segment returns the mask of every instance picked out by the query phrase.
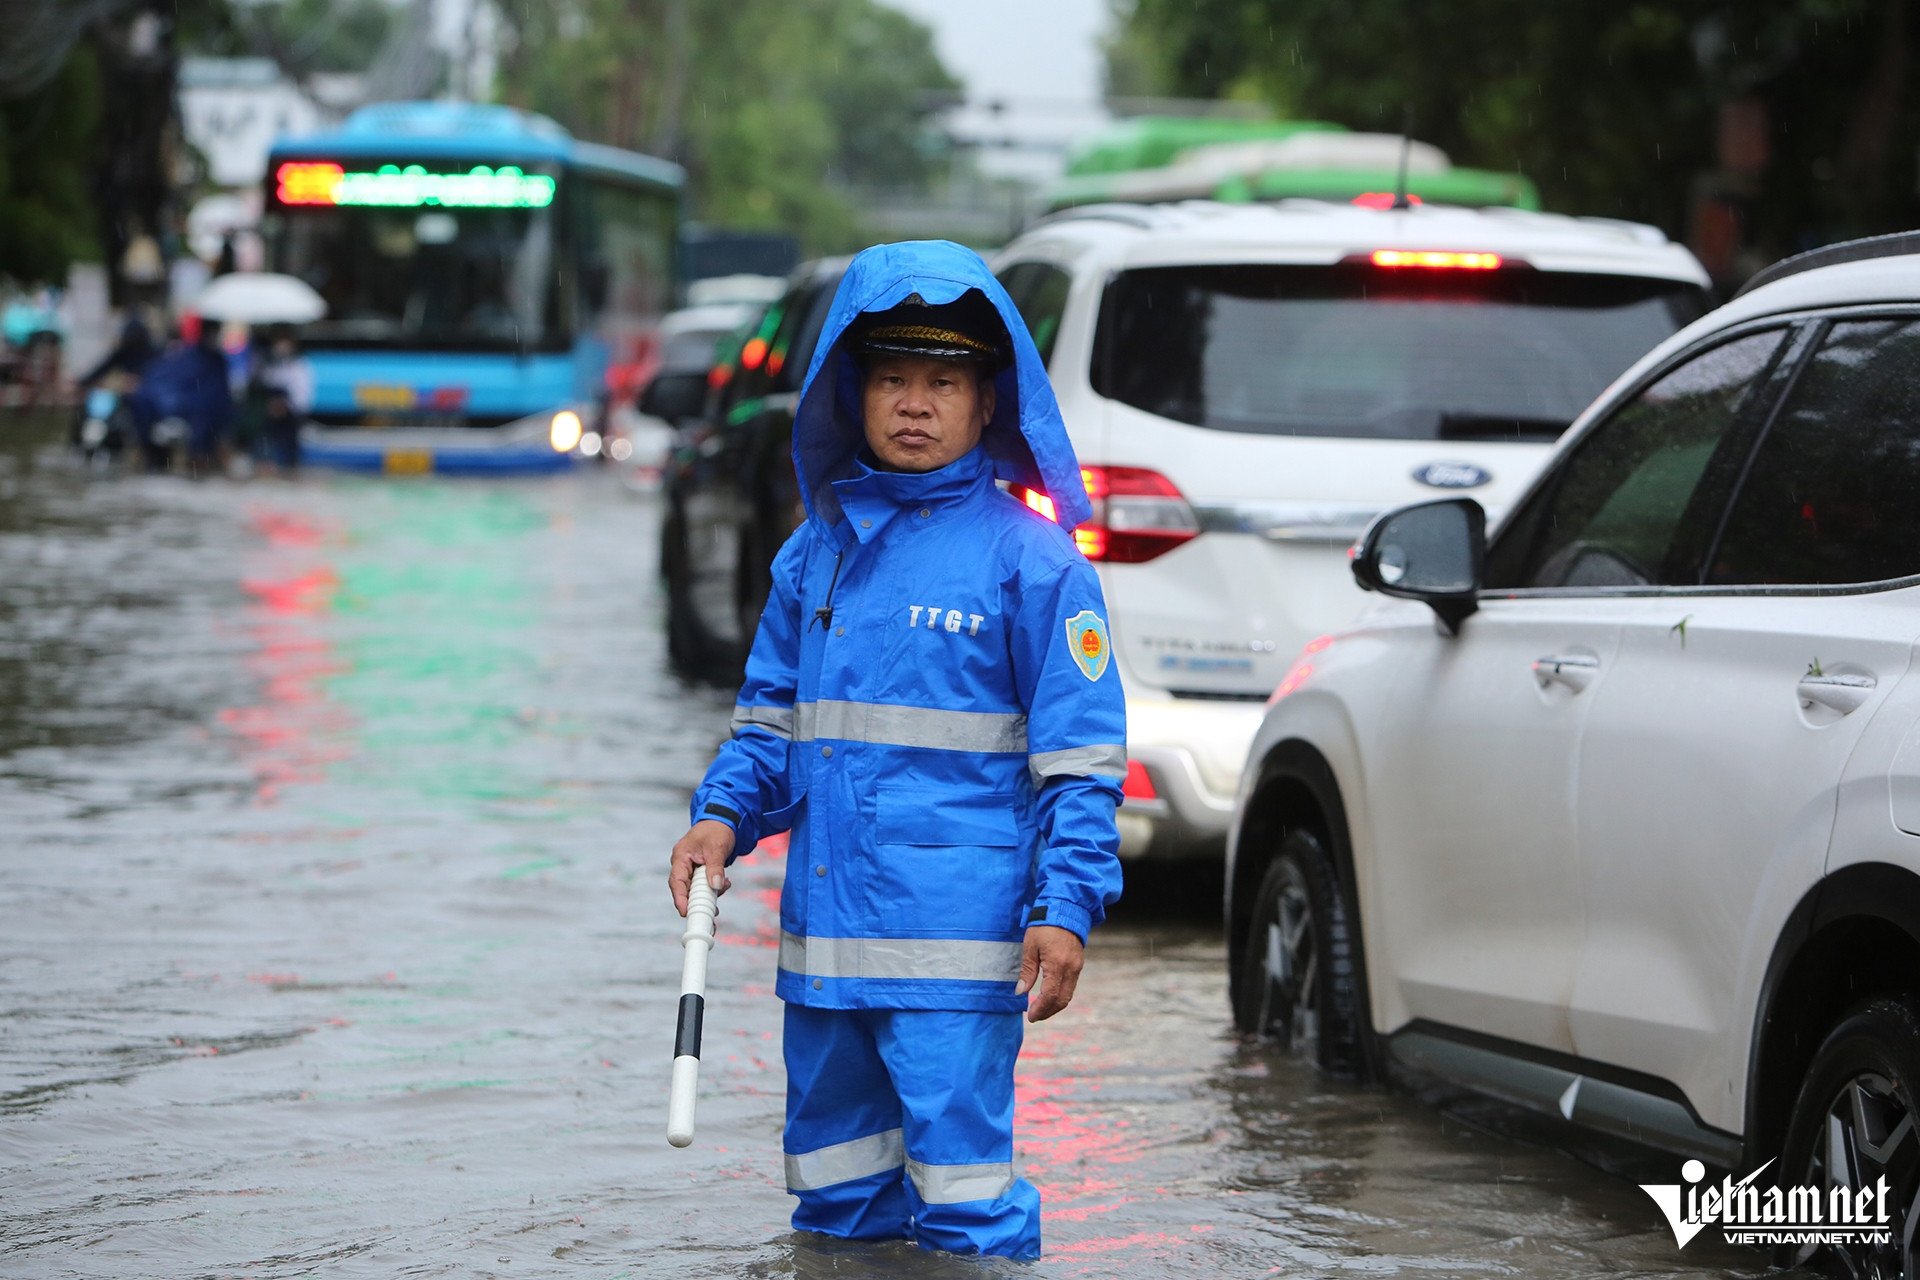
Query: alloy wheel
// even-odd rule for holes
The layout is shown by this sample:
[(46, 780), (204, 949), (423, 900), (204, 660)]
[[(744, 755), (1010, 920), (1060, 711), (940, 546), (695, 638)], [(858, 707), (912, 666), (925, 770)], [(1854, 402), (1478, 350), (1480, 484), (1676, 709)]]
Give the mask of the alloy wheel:
[(1803, 1245), (1794, 1259), (1795, 1265), (1826, 1265), (1831, 1272), (1857, 1280), (1893, 1280), (1920, 1275), (1915, 1268), (1915, 1233), (1920, 1224), (1920, 1133), (1916, 1129), (1916, 1115), (1907, 1100), (1888, 1078), (1873, 1071), (1861, 1071), (1839, 1087), (1826, 1108), (1821, 1129), (1812, 1148), (1802, 1182), (1826, 1191), (1839, 1186), (1856, 1191), (1873, 1186), (1883, 1176), (1890, 1188), (1891, 1242), (1881, 1245)]
[(1279, 864), (1282, 880), (1266, 923), (1262, 989), (1258, 1023), (1264, 1034), (1284, 1016), (1288, 1052), (1317, 1062), (1319, 1049), (1318, 942), (1313, 911), (1304, 877), (1293, 862), (1285, 859)]

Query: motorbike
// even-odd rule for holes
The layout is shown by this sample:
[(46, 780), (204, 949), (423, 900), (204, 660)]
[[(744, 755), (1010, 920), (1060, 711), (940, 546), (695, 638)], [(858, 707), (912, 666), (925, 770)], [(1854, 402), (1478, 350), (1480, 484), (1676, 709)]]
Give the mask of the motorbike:
[(120, 458), (132, 434), (130, 409), (122, 392), (112, 385), (98, 385), (87, 389), (74, 424), (73, 443), (86, 465), (103, 469)]

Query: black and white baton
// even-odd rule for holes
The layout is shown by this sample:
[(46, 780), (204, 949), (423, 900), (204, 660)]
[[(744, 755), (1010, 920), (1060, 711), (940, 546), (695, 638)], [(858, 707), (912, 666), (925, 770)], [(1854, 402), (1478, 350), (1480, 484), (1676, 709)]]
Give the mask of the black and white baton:
[(692, 1143), (708, 952), (714, 944), (714, 923), (717, 912), (716, 899), (704, 866), (695, 864), (691, 880), (685, 931), (681, 940), (685, 949), (670, 1093), (667, 1132), (668, 1140), (675, 1148), (684, 1148)]

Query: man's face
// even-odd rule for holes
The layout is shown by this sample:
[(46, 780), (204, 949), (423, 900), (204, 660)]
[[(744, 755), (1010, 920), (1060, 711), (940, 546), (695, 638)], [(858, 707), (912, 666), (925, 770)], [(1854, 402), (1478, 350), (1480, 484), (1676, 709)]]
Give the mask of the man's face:
[(877, 356), (867, 366), (863, 393), (864, 427), (867, 444), (887, 470), (917, 473), (932, 471), (955, 461), (976, 446), (995, 408), (993, 383), (978, 377), (975, 367), (967, 363), (909, 356)]

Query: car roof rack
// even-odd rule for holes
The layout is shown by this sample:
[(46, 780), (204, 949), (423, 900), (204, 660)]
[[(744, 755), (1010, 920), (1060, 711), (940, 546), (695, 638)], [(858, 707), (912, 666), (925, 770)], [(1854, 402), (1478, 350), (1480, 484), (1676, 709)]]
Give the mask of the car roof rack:
[(1836, 265), (1904, 254), (1920, 254), (1920, 231), (1906, 231), (1840, 242), (1793, 255), (1764, 268), (1748, 280), (1735, 294), (1736, 298), (1764, 286), (1806, 271)]

